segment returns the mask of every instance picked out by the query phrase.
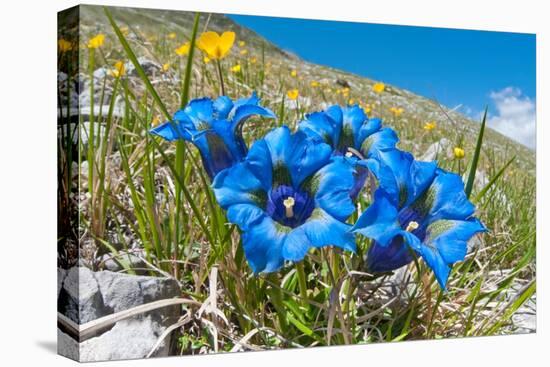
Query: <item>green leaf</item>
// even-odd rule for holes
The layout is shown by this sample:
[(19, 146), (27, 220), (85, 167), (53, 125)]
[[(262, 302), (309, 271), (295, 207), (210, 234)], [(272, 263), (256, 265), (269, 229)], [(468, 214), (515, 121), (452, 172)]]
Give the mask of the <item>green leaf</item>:
[(474, 182), (477, 167), (479, 160), (485, 127), (486, 123), (486, 120), (488, 109), (486, 106), (485, 110), (477, 140), (476, 146), (474, 154), (469, 172), (467, 183), (465, 187), (465, 192), (468, 198), (470, 197)]

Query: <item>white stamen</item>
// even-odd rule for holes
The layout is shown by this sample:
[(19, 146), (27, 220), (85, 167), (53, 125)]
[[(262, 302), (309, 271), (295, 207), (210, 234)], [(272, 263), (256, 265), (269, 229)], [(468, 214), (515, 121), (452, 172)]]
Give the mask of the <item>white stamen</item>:
[(407, 232), (411, 232), (415, 230), (419, 227), (419, 225), (416, 221), (412, 221), (407, 225), (406, 230)]
[(347, 157), (351, 157), (354, 155), (358, 157), (359, 159), (363, 160), (365, 159), (363, 155), (357, 150), (351, 147), (348, 147), (345, 156)]
[(289, 197), (283, 201), (283, 205), (285, 206), (285, 214), (287, 218), (290, 218), (294, 216), (293, 208), (295, 204), (295, 200), (293, 197)]

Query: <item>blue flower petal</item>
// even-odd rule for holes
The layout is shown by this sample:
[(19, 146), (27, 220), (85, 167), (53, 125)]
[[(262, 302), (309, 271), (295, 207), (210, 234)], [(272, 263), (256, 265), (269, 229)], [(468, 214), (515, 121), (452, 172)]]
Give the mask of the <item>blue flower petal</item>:
[(430, 190), (429, 197), (432, 201), (430, 206), (428, 222), (432, 222), (441, 219), (465, 219), (469, 217), (474, 213), (475, 209), (473, 205), (468, 199), (464, 191), (464, 185), (461, 177), (456, 174), (448, 172), (438, 168), (434, 181), (428, 190)]
[(432, 247), (428, 246), (422, 246), (421, 251), (421, 255), (424, 260), (428, 266), (432, 269), (441, 288), (444, 290), (446, 289), (446, 283), (451, 269), (451, 265), (447, 264), (436, 249)]
[(268, 149), (271, 159), (273, 167), (277, 166), (279, 164), (286, 164), (288, 159), (290, 149), (292, 146), (292, 140), (293, 142), (292, 134), (290, 130), (287, 126), (283, 126), (274, 129), (267, 133), (263, 139)]
[(382, 246), (387, 246), (394, 237), (403, 231), (398, 222), (398, 213), (397, 209), (382, 191), (376, 190), (374, 202), (362, 213), (357, 221), (351, 229), (354, 232), (359, 233), (376, 241)]
[(193, 123), (197, 130), (202, 130), (204, 125), (209, 125), (213, 118), (214, 112), (214, 108), (212, 99), (206, 97), (202, 98), (191, 100), (188, 105), (184, 109), (185, 113)]
[(214, 178), (212, 185), (213, 191), (220, 206), (225, 209), (232, 205), (239, 204), (253, 204), (262, 207), (265, 203), (265, 191), (262, 190), (262, 185), (260, 181), (252, 172), (248, 166), (247, 162), (242, 162), (228, 169), (219, 172)]
[(254, 273), (265, 272), (273, 272), (279, 270), (283, 264), (282, 247), (287, 234), (281, 227), (268, 216), (264, 216), (259, 222), (252, 226), (246, 231), (243, 232), (241, 237), (245, 255)]
[(238, 106), (235, 110), (233, 116), (230, 116), (233, 131), (234, 131), (240, 135), (241, 133), (242, 124), (249, 118), (255, 115), (262, 116), (268, 118), (276, 118), (276, 116), (270, 109), (263, 107), (255, 105), (251, 105), (250, 104)]
[(247, 147), (240, 133), (236, 133), (232, 128), (230, 123), (226, 120), (213, 120), (211, 123), (213, 130), (217, 136), (219, 136), (229, 151), (232, 158), (234, 162), (238, 162), (242, 161), (245, 157), (247, 153)]
[[(341, 131), (343, 126), (343, 112), (342, 108), (338, 105), (334, 105), (329, 107), (324, 112), (331, 118), (334, 123), (335, 128), (337, 131)], [(336, 139), (335, 142), (336, 145), (336, 142), (340, 139)]]
[(317, 208), (306, 222), (289, 233), (283, 247), (283, 257), (288, 260), (297, 261), (302, 260), (310, 246), (318, 248), (331, 245), (350, 251), (355, 252), (356, 248), (354, 235), (350, 231), (350, 226), (337, 220), (321, 209)]
[(350, 195), (351, 191), (354, 187), (356, 183), (355, 170), (352, 165), (343, 156), (333, 158), (331, 162), (319, 170), (312, 178), (310, 182), (313, 187), (310, 189), (315, 191), (310, 193), (315, 196), (316, 205), (324, 210), (332, 216), (341, 221), (345, 221), (355, 210), (355, 206)]
[(384, 151), (391, 150), (395, 148), (399, 140), (394, 130), (390, 128), (383, 128), (368, 136), (362, 141), (360, 149), (361, 153), (366, 157), (371, 157), (369, 156), (376, 155), (380, 151)]
[(235, 204), (230, 206), (227, 211), (227, 218), (230, 222), (235, 224), (239, 226), (242, 231), (246, 231), (250, 230), (253, 226), (257, 225), (266, 215), (264, 211), (257, 206), (252, 204)]
[(464, 260), (467, 250), (467, 242), (474, 234), (487, 231), (478, 219), (464, 220), (439, 220), (432, 223), (428, 226), (425, 240), (421, 247), (420, 253), (428, 265), (434, 272), (441, 288), (445, 289), (447, 280), (452, 266), (455, 262)]
[[(379, 118), (369, 118), (368, 121), (361, 126), (358, 135), (358, 144), (362, 144), (366, 138), (370, 136), (381, 129), (382, 124), (382, 120)], [(359, 149), (361, 147), (359, 146), (355, 148)]]
[(246, 161), (249, 168), (259, 180), (262, 188), (267, 192), (272, 188), (272, 174), (273, 170), (270, 150), (264, 138), (256, 141), (252, 146), (247, 154)]
[(428, 227), (425, 241), (426, 245), (436, 248), (446, 262), (450, 264), (464, 260), (467, 250), (467, 242), (477, 233), (485, 232), (487, 230), (478, 219), (474, 218), (467, 220), (441, 220), (431, 223)]
[(187, 132), (180, 128), (178, 123), (169, 121), (158, 125), (150, 130), (150, 134), (151, 133), (158, 136), (163, 138), (168, 141), (172, 141), (180, 139), (190, 140), (190, 136)]
[(409, 169), (411, 184), (410, 189), (410, 193), (407, 204), (408, 204), (415, 200), (423, 194), (433, 182), (436, 172), (437, 168), (437, 164), (435, 161), (431, 162), (416, 161), (415, 159), (412, 163)]
[(316, 142), (307, 137), (305, 133), (301, 131), (292, 134), (287, 126), (283, 126), (270, 131), (264, 138), (271, 155), (273, 169), (278, 176), (273, 178), (273, 184), (291, 184), (297, 189), (307, 176), (308, 177), (329, 162), (332, 151), (331, 147), (326, 144)]
[(310, 139), (302, 132), (298, 131), (293, 136), (291, 149), (288, 150), (287, 167), (289, 167), (294, 187), (299, 187), (303, 181), (329, 162), (332, 153), (332, 149), (328, 144), (318, 143)]
[(282, 249), (282, 255), (284, 259), (296, 262), (303, 260), (309, 249), (313, 246), (311, 242), (307, 236), (304, 228), (301, 226), (294, 229), (288, 233), (285, 239)]
[(225, 96), (219, 96), (213, 103), (214, 110), (217, 112), (217, 119), (219, 119), (226, 120), (229, 114), (233, 108), (234, 106), (233, 102), (229, 97)]
[(306, 115), (306, 119), (300, 122), (297, 128), (313, 139), (319, 139), (334, 147), (339, 138), (340, 130), (336, 128), (334, 120), (325, 112), (314, 112)]
[(387, 193), (391, 201), (399, 208), (403, 207), (410, 204), (420, 196), (433, 181), (435, 174), (436, 166), (435, 162), (419, 162), (414, 160), (412, 154), (395, 149), (385, 151), (380, 151), (377, 153), (379, 164), (372, 172), (376, 177), (379, 182), (380, 188)]
[(240, 106), (249, 104), (250, 105), (258, 105), (260, 101), (260, 99), (255, 91), (253, 91), (250, 97), (241, 98), (235, 101), (234, 106), (236, 108)]
[(355, 105), (343, 109), (343, 113), (342, 126), (344, 132), (350, 131), (353, 139), (353, 148), (359, 148), (360, 141), (359, 140), (359, 134), (363, 123), (367, 121), (367, 117), (362, 108), (357, 105)]
[(403, 230), (399, 233), (403, 238), (406, 244), (416, 251), (420, 251), (420, 249), (422, 245), (420, 240), (415, 234)]
[(387, 272), (392, 271), (410, 263), (414, 259), (410, 249), (400, 236), (396, 236), (389, 245), (385, 246), (380, 245), (378, 242), (374, 241), (372, 245), (369, 248), (367, 255), (367, 271), (372, 273)]
[(311, 216), (302, 226), (304, 229), (313, 246), (317, 247), (321, 247), (329, 245), (333, 245), (346, 250), (354, 252), (356, 251), (355, 237), (350, 231), (351, 226), (335, 219), (322, 209), (318, 208), (314, 210)]
[(238, 162), (235, 157), (235, 156), (227, 145), (222, 136), (216, 133), (212, 130), (207, 130), (196, 133), (192, 138), (193, 143), (198, 149), (200, 153), (204, 168), (211, 180), (215, 177), (217, 173), (233, 165)]

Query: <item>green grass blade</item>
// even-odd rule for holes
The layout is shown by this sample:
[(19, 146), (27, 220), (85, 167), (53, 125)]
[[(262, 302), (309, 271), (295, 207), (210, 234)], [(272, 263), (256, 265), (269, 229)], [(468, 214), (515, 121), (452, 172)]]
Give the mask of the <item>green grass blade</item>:
[(502, 175), (511, 163), (515, 160), (516, 156), (515, 156), (507, 162), (497, 173), (485, 186), (478, 194), (474, 200), (475, 202), (479, 202), (484, 196), (487, 192), (496, 182)]
[[(188, 101), (191, 76), (197, 31), (200, 17), (200, 13), (196, 13), (194, 21), (186, 67), (185, 70), (185, 75), (182, 86), (180, 107), (184, 108)], [(174, 249), (174, 258), (179, 258), (178, 248), (180, 240), (180, 221), (182, 210), (182, 190), (179, 181), (176, 181), (175, 185), (176, 191), (176, 207)], [(184, 170), (184, 160), (186, 147), (184, 141), (178, 140), (176, 144), (176, 151), (175, 168), (179, 176), (181, 177)]]
[(181, 98), (181, 102), (180, 107), (183, 108), (187, 104), (189, 97), (189, 91), (193, 61), (196, 39), (200, 17), (200, 13), (197, 12), (195, 15), (190, 43), (189, 52), (187, 56), (187, 62), (185, 71), (185, 75), (182, 87)]
[(161, 111), (164, 115), (166, 119), (171, 120), (171, 116), (146, 74), (145, 72), (139, 63), (134, 53), (126, 39), (118, 26), (114, 20), (111, 13), (107, 7), (104, 7), (104, 11), (119, 40), (127, 55), (129, 59), (133, 64), (136, 71), (144, 83), (146, 88), (151, 94), (155, 100)]
[(190, 206), (201, 228), (204, 232), (208, 239), (209, 243), (213, 244), (215, 243), (212, 235), (206, 224), (202, 218), (202, 214), (195, 202), (191, 194), (187, 189), (181, 176), (178, 175), (173, 165), (168, 158), (157, 142), (153, 138), (151, 141), (154, 145), (157, 150), (161, 155), (174, 175), (175, 178), (179, 183), (181, 185), (182, 191)]
[(533, 278), (530, 283), (523, 288), (518, 296), (511, 304), (507, 305), (506, 309), (503, 316), (486, 332), (486, 335), (491, 335), (495, 334), (504, 323), (528, 300), (532, 297), (536, 290), (536, 282)]
[(469, 172), (467, 183), (465, 187), (465, 192), (468, 198), (470, 197), (473, 186), (480, 154), (481, 150), (486, 122), (488, 107), (486, 107), (479, 132), (475, 150)]

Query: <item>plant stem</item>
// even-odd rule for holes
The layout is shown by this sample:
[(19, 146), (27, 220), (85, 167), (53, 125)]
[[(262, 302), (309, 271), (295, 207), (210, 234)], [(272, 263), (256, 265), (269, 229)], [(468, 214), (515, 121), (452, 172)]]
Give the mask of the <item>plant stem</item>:
[(219, 59), (217, 59), (216, 62), (218, 74), (220, 85), (220, 95), (225, 95), (225, 89), (222, 71), (221, 67), (221, 63)]
[(270, 283), (272, 283), (269, 294), (270, 296), (270, 300), (277, 311), (279, 324), (282, 331), (286, 337), (288, 329), (288, 324), (286, 316), (286, 310), (283, 303), (283, 293), (278, 285), (279, 281), (275, 273), (272, 273), (267, 276)]
[[(336, 305), (336, 309), (338, 313), (338, 317), (342, 336), (345, 344), (350, 344), (349, 336), (348, 334), (349, 332), (346, 326), (340, 302), (339, 295), (341, 283), (337, 281), (334, 273), (331, 267), (331, 256), (329, 256), (328, 249), (325, 253), (325, 261), (326, 261), (331, 288), (331, 295), (330, 299), (334, 298)], [(334, 256), (332, 257), (333, 261), (334, 267), (337, 267), (336, 262), (338, 258)], [(330, 345), (330, 339), (329, 342)]]
[(95, 82), (93, 73), (94, 71), (94, 64), (95, 57), (94, 52), (94, 48), (89, 48), (89, 61), (88, 65), (89, 69), (90, 87), (90, 106), (89, 127), (87, 132), (88, 136), (87, 158), (88, 162), (88, 191), (91, 196), (90, 201), (93, 205), (94, 201), (93, 179), (94, 167), (94, 150), (93, 152), (94, 144), (94, 128), (95, 130), (94, 121), (94, 82)]
[(296, 269), (299, 283), (299, 287), (300, 295), (302, 303), (303, 306), (306, 307), (310, 304), (308, 304), (307, 284), (305, 272), (304, 267), (304, 263), (305, 262), (301, 261), (297, 263), (296, 264)]

